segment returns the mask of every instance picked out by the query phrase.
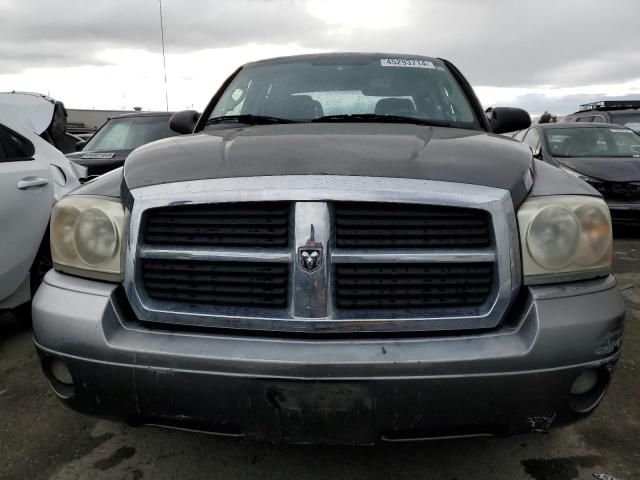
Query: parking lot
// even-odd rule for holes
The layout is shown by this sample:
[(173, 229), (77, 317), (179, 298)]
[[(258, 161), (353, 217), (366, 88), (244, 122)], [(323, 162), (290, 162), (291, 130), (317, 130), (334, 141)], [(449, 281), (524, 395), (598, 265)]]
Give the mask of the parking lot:
[(640, 478), (640, 451), (637, 444), (640, 434), (640, 381), (638, 366), (640, 359), (640, 241), (629, 238), (616, 240), (614, 267), (628, 307), (623, 355), (611, 388), (604, 402), (592, 417), (574, 426), (549, 433), (501, 438), (457, 440), (407, 444), (386, 444), (360, 448), (284, 446), (213, 437), (195, 433), (133, 427), (83, 416), (67, 409), (53, 395), (40, 371), (28, 322), (7, 313), (0, 318), (0, 479), (90, 479), (249, 478), (328, 478), (369, 479), (373, 478), (478, 479), (546, 479), (561, 480), (594, 478), (594, 474), (607, 474), (618, 480)]

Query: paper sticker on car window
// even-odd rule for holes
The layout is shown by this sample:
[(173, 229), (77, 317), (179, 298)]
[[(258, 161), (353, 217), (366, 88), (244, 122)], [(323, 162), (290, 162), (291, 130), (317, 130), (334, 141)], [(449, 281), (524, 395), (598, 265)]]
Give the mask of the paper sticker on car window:
[(93, 152), (91, 153), (87, 153), (83, 154), (81, 158), (84, 159), (109, 159), (114, 157), (116, 153), (110, 152)]
[(626, 133), (629, 131), (626, 129), (610, 129), (611, 132), (616, 133)]
[(419, 68), (434, 69), (436, 68), (433, 62), (419, 59), (393, 58), (380, 59), (382, 67), (398, 67)]

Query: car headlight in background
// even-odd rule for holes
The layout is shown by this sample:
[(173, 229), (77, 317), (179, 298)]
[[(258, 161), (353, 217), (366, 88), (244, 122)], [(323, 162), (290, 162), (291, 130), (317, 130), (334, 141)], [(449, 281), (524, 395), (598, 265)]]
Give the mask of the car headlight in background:
[(52, 257), (55, 269), (68, 273), (103, 280), (118, 281), (122, 280), (121, 244), (123, 227), (124, 211), (121, 201), (107, 197), (79, 196), (70, 195), (55, 204), (52, 212), (50, 234)]
[(608, 275), (611, 269), (612, 235), (610, 214), (606, 203), (599, 197), (566, 195), (558, 196), (536, 197), (525, 201), (518, 212), (524, 280), (524, 284), (552, 283), (591, 278)]

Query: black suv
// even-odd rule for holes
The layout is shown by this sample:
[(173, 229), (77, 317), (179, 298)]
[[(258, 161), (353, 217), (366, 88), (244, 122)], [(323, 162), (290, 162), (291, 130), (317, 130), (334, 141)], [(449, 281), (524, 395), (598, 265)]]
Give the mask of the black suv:
[(596, 124), (590, 123), (551, 123), (534, 125), (527, 130), (516, 133), (513, 138), (529, 145), (535, 157), (587, 182), (602, 194), (609, 207), (613, 222), (617, 226), (632, 229), (640, 227), (640, 136), (630, 129), (618, 125), (601, 123)]
[(119, 115), (109, 119), (88, 141), (80, 141), (75, 146), (80, 151), (66, 155), (74, 162), (86, 167), (90, 176), (100, 175), (123, 165), (126, 158), (136, 148), (153, 141), (176, 135), (169, 127), (169, 122), (172, 112), (139, 112)]
[(624, 101), (601, 101), (580, 105), (580, 110), (565, 117), (564, 121), (569, 122), (581, 122), (610, 123), (623, 125), (640, 133), (640, 100)]

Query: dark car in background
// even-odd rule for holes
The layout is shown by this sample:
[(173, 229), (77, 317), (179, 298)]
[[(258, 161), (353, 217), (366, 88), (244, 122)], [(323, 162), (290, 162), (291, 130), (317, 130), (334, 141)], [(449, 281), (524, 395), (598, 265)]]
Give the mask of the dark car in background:
[(640, 133), (640, 100), (628, 100), (624, 101), (601, 101), (580, 105), (579, 111), (569, 115), (564, 118), (564, 122), (597, 123), (609, 123), (623, 125)]
[(86, 142), (78, 142), (79, 151), (67, 155), (72, 161), (86, 167), (90, 176), (100, 175), (123, 165), (126, 158), (136, 148), (153, 141), (176, 135), (169, 127), (169, 120), (172, 114), (171, 112), (136, 112), (117, 116), (110, 119)]
[(618, 226), (640, 227), (640, 135), (628, 128), (612, 124), (561, 123), (537, 125), (516, 134), (514, 138), (528, 144), (532, 149), (536, 157), (586, 181), (603, 195), (610, 209), (613, 222)]

